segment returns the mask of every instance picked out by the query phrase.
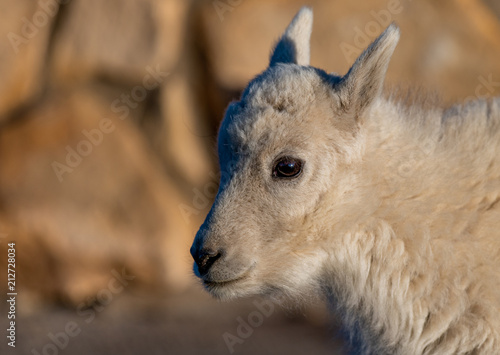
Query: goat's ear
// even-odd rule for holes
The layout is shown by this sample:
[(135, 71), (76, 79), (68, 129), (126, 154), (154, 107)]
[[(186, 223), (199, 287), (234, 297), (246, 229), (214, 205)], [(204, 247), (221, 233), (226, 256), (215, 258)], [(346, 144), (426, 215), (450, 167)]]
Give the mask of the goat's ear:
[(363, 113), (381, 94), (386, 73), (390, 59), (398, 42), (400, 35), (399, 29), (395, 24), (391, 24), (357, 59), (346, 75), (341, 79), (340, 86), (340, 91), (342, 106), (350, 111), (357, 117)]
[(309, 65), (310, 59), (310, 38), (312, 30), (313, 15), (311, 7), (302, 7), (291, 22), (282, 36), (276, 45), (271, 56), (270, 63), (270, 67), (277, 63), (293, 63), (306, 66)]

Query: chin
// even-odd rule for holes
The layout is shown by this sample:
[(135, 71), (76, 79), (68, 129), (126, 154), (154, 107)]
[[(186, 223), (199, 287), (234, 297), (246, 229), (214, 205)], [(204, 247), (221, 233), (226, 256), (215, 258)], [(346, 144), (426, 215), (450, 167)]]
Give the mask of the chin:
[(239, 280), (224, 282), (213, 282), (202, 280), (203, 285), (206, 290), (215, 298), (222, 301), (226, 301), (233, 300), (239, 298), (253, 296), (260, 294), (262, 294), (262, 289), (257, 285), (250, 280), (247, 279), (243, 280)]

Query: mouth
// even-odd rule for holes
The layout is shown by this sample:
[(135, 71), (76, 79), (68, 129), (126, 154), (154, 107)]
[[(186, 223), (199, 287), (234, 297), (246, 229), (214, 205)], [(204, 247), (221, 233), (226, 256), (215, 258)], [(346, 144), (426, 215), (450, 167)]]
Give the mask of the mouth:
[(250, 277), (250, 273), (255, 266), (255, 264), (252, 265), (252, 266), (247, 269), (244, 273), (237, 277), (232, 279), (226, 280), (214, 280), (204, 279), (202, 280), (205, 287), (210, 290), (229, 286), (242, 281), (249, 278)]
[(205, 287), (210, 288), (219, 288), (234, 284), (246, 278), (246, 276), (242, 276), (244, 277), (239, 277), (234, 279), (222, 281), (203, 280), (203, 283)]

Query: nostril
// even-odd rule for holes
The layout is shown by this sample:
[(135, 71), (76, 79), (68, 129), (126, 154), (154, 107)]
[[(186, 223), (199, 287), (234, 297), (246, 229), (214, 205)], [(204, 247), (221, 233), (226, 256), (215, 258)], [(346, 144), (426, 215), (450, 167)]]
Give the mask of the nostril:
[(211, 267), (222, 255), (221, 253), (217, 251), (207, 250), (202, 250), (199, 254), (197, 258), (195, 258), (195, 261), (198, 267), (198, 269), (201, 275), (202, 275), (206, 274)]

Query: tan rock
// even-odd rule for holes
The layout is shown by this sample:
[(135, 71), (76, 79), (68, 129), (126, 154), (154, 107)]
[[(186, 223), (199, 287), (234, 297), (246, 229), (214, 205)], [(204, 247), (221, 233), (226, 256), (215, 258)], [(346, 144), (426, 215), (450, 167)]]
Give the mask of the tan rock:
[(0, 197), (2, 207), (13, 226), (12, 237), (19, 242), (19, 262), (27, 272), (23, 285), (25, 289), (37, 292), (42, 281), (41, 293), (69, 300), (76, 304), (96, 295), (108, 286), (113, 270), (120, 272), (124, 267), (135, 278), (130, 287), (179, 290), (190, 282), (191, 268), (189, 248), (194, 232), (191, 220), (184, 220), (178, 207), (182, 203), (191, 203), (180, 196), (173, 182), (159, 172), (160, 163), (130, 120), (122, 120), (110, 111), (109, 98), (105, 100), (106, 92), (94, 87), (87, 90), (55, 94), (44, 104), (31, 112), (17, 123), (9, 125), (0, 132), (0, 160), (2, 164), (0, 175)]
[(5, 0), (0, 0), (1, 19), (0, 24), (0, 66), (0, 122), (5, 119), (14, 110), (35, 99), (41, 92), (44, 86), (43, 72), (51, 28), (58, 9), (58, 3), (53, 0), (46, 0), (39, 2), (24, 0), (13, 1)]
[(107, 1), (91, 0), (72, 0), (61, 27), (57, 34), (54, 48), (52, 68), (56, 81), (68, 83), (96, 78), (105, 78), (116, 82), (136, 84), (142, 83), (145, 67), (160, 65), (163, 69), (169, 71), (179, 60), (184, 34), (184, 25), (190, 1), (176, 0), (111, 0)]
[(163, 155), (172, 168), (178, 170), (186, 183), (192, 186), (199, 187), (208, 181), (210, 172), (216, 170), (213, 163), (215, 155), (215, 139), (209, 135), (209, 131), (202, 119), (206, 114), (201, 110), (196, 100), (195, 92), (186, 75), (181, 72), (172, 75), (162, 88), (160, 100), (163, 114), (162, 145)]

